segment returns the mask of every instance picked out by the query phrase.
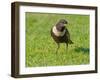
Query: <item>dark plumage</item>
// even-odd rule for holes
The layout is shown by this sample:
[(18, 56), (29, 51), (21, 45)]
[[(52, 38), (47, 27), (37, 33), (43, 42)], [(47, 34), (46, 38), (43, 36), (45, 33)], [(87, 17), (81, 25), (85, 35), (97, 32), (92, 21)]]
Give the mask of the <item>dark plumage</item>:
[(51, 35), (54, 40), (58, 45), (58, 47), (56, 51), (56, 53), (57, 53), (60, 46), (59, 44), (62, 43), (66, 43), (67, 48), (68, 48), (68, 44), (73, 44), (73, 43), (70, 38), (70, 34), (68, 30), (65, 26), (65, 24), (69, 24), (68, 23), (65, 19), (61, 19), (61, 20), (58, 21), (60, 22), (56, 22), (58, 23), (54, 26), (53, 27), (51, 30)]

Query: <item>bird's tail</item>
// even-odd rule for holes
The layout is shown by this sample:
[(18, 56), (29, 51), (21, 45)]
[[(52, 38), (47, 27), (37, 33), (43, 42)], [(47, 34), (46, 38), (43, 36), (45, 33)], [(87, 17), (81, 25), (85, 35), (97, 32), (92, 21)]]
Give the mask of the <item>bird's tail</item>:
[(73, 44), (73, 43), (70, 39), (68, 42), (69, 44)]

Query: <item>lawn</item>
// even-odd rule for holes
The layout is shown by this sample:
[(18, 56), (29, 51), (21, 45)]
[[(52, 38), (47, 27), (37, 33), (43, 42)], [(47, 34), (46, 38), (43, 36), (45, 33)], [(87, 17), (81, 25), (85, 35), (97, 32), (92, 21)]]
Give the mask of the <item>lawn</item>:
[[(45, 66), (59, 66), (76, 65), (89, 64), (90, 60), (89, 49), (90, 42), (89, 37), (89, 15), (84, 15), (66, 14), (54, 14), (44, 13), (46, 14), (40, 13), (32, 13), (26, 12), (25, 17), (26, 15), (26, 62), (26, 67), (35, 67), (40, 66), (38, 67)], [(70, 44), (67, 51), (66, 48), (65, 44), (61, 44), (60, 48), (57, 54), (55, 53), (57, 48), (57, 45), (52, 38), (50, 33), (51, 29), (60, 19), (66, 19), (68, 22), (69, 23), (67, 27), (70, 33), (71, 37), (71, 40), (75, 43), (71, 45)]]

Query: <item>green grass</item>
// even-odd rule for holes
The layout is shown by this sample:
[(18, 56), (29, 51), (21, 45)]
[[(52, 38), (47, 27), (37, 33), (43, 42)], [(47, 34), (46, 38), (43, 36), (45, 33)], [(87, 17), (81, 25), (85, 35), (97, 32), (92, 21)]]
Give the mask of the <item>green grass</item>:
[[(87, 15), (81, 15), (63, 14), (47, 14), (35, 13), (31, 13), (27, 12), (26, 15), (26, 67), (30, 67), (45, 66), (57, 66), (70, 65), (74, 65), (89, 64), (90, 57), (89, 56), (89, 16)], [(68, 22), (69, 23), (67, 27), (70, 33), (71, 37), (71, 40), (75, 43), (68, 47), (68, 50), (66, 50), (66, 48), (65, 44), (61, 44), (60, 48), (57, 55), (55, 52), (56, 52), (57, 45), (52, 38), (50, 32), (51, 29), (59, 19), (63, 19), (62, 18), (66, 19)]]

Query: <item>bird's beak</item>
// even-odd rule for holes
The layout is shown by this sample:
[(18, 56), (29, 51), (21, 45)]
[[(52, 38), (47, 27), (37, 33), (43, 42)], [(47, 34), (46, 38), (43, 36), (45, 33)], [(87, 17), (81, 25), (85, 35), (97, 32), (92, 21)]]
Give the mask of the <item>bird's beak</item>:
[(65, 23), (66, 24), (68, 24), (67, 20)]

